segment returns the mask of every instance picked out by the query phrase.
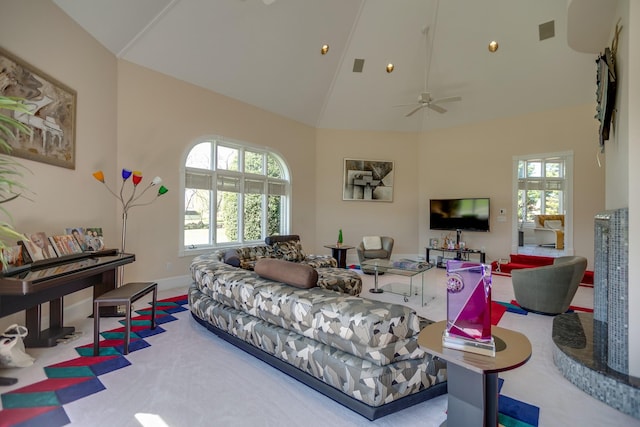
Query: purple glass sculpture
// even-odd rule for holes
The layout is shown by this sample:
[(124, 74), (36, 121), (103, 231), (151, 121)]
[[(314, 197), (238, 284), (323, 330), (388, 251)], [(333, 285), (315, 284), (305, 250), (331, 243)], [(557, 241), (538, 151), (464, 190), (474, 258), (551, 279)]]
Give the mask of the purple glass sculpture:
[[(447, 263), (447, 325), (442, 343), (449, 347), (489, 354), (494, 353), (493, 339), (491, 335), (491, 265), (481, 264), (464, 261), (450, 260)], [(480, 344), (487, 344), (489, 352), (477, 351), (467, 347), (482, 348)]]

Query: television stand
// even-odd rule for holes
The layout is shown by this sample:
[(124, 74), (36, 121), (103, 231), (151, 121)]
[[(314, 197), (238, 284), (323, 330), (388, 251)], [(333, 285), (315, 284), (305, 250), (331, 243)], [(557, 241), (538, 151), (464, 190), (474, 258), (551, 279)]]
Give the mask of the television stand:
[[(472, 261), (470, 256), (476, 256), (479, 258), (479, 262), (484, 264), (486, 259), (486, 253), (480, 250), (468, 249), (456, 249), (438, 248), (434, 248), (426, 247), (426, 260), (429, 261), (430, 259), (429, 255), (431, 251), (434, 251), (442, 253), (442, 256), (437, 259), (435, 265), (439, 268), (446, 268), (446, 260), (451, 259), (468, 261)], [(454, 254), (453, 257), (447, 257), (446, 254)]]

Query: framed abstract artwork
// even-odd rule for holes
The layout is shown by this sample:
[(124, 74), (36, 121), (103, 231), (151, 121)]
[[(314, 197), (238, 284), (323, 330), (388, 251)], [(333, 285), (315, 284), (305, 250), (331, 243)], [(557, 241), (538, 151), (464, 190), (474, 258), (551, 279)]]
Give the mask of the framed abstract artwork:
[(22, 98), (30, 113), (18, 112), (12, 112), (15, 119), (23, 123), (32, 130), (31, 135), (21, 134), (12, 141), (8, 141), (12, 147), (11, 155), (18, 157), (71, 169), (75, 169), (75, 132), (76, 110), (76, 92), (55, 79), (6, 51), (0, 48), (0, 95), (11, 97)]
[(393, 186), (394, 164), (392, 161), (353, 159), (344, 158), (344, 165), (343, 188), (343, 200), (368, 201), (389, 202), (393, 202)]

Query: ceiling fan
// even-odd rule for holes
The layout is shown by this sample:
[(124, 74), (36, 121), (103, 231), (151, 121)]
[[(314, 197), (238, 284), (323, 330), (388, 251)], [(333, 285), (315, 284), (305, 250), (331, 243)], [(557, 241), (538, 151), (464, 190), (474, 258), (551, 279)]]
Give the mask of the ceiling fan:
[(419, 95), (417, 104), (405, 104), (400, 106), (413, 106), (415, 107), (404, 116), (409, 117), (424, 108), (428, 108), (442, 114), (448, 111), (438, 104), (460, 101), (463, 99), (459, 96), (457, 96), (435, 99), (433, 99), (430, 92), (426, 92), (429, 82), (429, 76), (435, 36), (435, 32), (437, 24), (438, 11), (439, 7), (439, 0), (437, 0), (435, 4), (435, 10), (432, 24), (433, 30), (430, 38), (430, 26), (423, 27), (421, 31), (424, 37), (425, 43), (425, 80), (424, 84), (425, 92), (423, 92)]
[[(435, 111), (439, 113), (444, 113), (448, 110), (438, 104), (460, 101), (463, 99), (459, 96), (450, 97), (435, 99), (432, 98), (430, 93), (424, 92), (420, 94), (418, 99), (418, 103), (416, 107), (405, 115), (405, 117), (409, 117), (424, 108), (428, 108)], [(413, 105), (412, 103), (407, 105)]]

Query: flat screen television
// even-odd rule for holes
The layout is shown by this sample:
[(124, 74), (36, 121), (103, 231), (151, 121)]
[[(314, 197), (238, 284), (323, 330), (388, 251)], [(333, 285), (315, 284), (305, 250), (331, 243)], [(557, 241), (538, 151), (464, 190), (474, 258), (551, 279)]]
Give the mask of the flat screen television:
[(459, 230), (488, 232), (490, 228), (490, 202), (489, 198), (460, 198), (456, 199), (430, 199), (430, 229), (435, 230)]

